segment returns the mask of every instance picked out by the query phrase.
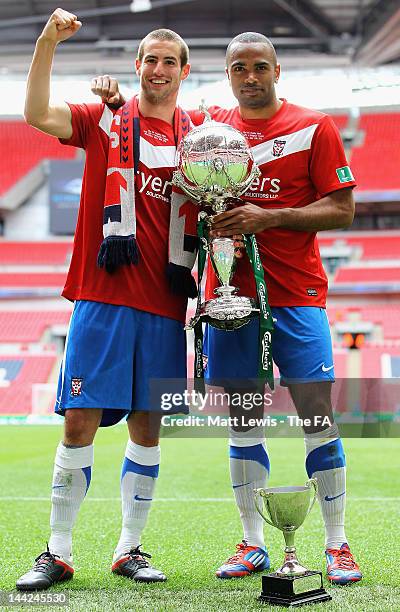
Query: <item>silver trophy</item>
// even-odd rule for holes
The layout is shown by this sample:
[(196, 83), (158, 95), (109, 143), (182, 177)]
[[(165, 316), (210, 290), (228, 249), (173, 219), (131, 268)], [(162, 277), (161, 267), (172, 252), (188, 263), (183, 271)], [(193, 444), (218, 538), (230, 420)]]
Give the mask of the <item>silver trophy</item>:
[[(322, 572), (311, 571), (300, 564), (297, 558), (294, 537), (295, 532), (303, 523), (315, 503), (317, 492), (317, 479), (311, 479), (303, 486), (296, 486), (259, 489), (255, 490), (255, 503), (257, 511), (267, 523), (283, 532), (285, 543), (285, 557), (283, 565), (275, 572), (262, 577), (262, 584), (263, 588), (260, 598), (261, 602), (292, 607), (308, 603), (314, 603), (331, 600), (330, 596), (322, 587)], [(259, 504), (260, 497), (264, 503), (264, 512)], [(315, 494), (311, 497), (312, 488)]]
[[(255, 178), (259, 176), (260, 172), (254, 161), (246, 139), (242, 133), (228, 125), (213, 121), (204, 106), (200, 109), (205, 113), (206, 119), (203, 124), (193, 129), (182, 140), (177, 152), (177, 168), (173, 176), (173, 183), (202, 208), (201, 215), (211, 226), (213, 215), (226, 211), (232, 202), (240, 203), (239, 198), (249, 187)], [(236, 261), (233, 238), (225, 238), (204, 239), (204, 245), (207, 249), (214, 269), (221, 285), (215, 289), (216, 298), (204, 302), (187, 327), (192, 329), (200, 319), (219, 329), (229, 330), (238, 328), (248, 323), (251, 318), (259, 314), (258, 302), (253, 298), (236, 295), (238, 289), (230, 284)]]

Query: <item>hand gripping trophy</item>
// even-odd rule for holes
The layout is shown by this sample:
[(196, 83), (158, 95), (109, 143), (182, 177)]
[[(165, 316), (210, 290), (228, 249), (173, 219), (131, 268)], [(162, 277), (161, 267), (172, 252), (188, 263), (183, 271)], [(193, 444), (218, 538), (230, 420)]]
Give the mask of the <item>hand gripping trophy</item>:
[[(213, 121), (203, 104), (200, 108), (206, 117), (203, 124), (193, 129), (182, 140), (177, 152), (177, 169), (174, 173), (173, 183), (189, 196), (192, 201), (200, 206), (198, 229), (199, 242), (198, 269), (199, 297), (195, 315), (186, 328), (195, 330), (195, 377), (202, 377), (202, 337), (201, 322), (207, 322), (218, 329), (233, 330), (246, 324), (254, 317), (259, 316), (260, 323), (259, 377), (265, 378), (273, 389), (271, 344), (273, 327), (271, 311), (269, 307), (262, 266), (254, 235), (244, 237), (246, 248), (255, 276), (258, 300), (250, 297), (237, 295), (238, 289), (230, 284), (236, 262), (233, 238), (210, 238), (209, 229), (212, 224), (213, 215), (227, 210), (229, 206), (242, 203), (239, 198), (249, 187), (260, 172), (253, 159), (251, 151), (244, 135), (231, 126)], [(207, 254), (221, 285), (214, 290), (216, 298), (201, 302), (201, 282)]]
[[(283, 532), (285, 543), (285, 557), (283, 565), (275, 572), (262, 577), (262, 592), (259, 598), (260, 602), (287, 607), (294, 607), (305, 604), (318, 603), (332, 599), (322, 586), (322, 573), (318, 571), (311, 571), (301, 565), (298, 561), (294, 544), (294, 533), (303, 523), (315, 503), (317, 492), (317, 479), (311, 479), (303, 486), (280, 487), (255, 489), (255, 503), (257, 511), (267, 523)], [(258, 502), (261, 498), (264, 503), (264, 513)], [(314, 488), (314, 494), (311, 500), (311, 492)]]

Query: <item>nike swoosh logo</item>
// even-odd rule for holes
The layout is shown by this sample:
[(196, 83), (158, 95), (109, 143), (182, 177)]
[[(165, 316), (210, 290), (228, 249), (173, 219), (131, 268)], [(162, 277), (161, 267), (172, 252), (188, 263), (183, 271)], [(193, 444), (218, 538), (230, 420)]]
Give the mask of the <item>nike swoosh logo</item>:
[(134, 500), (141, 501), (152, 501), (152, 498), (143, 498), (138, 495), (135, 495), (134, 498)]
[(332, 365), (328, 367), (325, 366), (325, 364), (322, 364), (322, 370), (323, 372), (327, 372), (335, 367), (333, 366), (335, 365)]
[(249, 484), (251, 484), (251, 482), (249, 482), (245, 483), (236, 485), (233, 485), (233, 489), (234, 489), (245, 486)]
[(333, 497), (325, 496), (325, 501), (332, 501), (344, 495), (345, 495), (346, 492), (345, 491), (343, 492), (342, 493), (338, 495)]

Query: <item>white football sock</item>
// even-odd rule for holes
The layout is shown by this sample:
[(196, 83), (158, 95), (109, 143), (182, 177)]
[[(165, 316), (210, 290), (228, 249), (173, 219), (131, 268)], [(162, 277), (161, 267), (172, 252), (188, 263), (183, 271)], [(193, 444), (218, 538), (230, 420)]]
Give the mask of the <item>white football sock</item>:
[(72, 563), (72, 531), (79, 509), (88, 489), (91, 478), (91, 470), (94, 458), (94, 449), (93, 444), (88, 446), (76, 448), (67, 447), (60, 441), (56, 453), (52, 485), (50, 526), (52, 531), (48, 545), (50, 552)]
[(120, 538), (114, 553), (114, 560), (123, 554), (139, 546), (142, 532), (145, 526), (153, 497), (156, 481), (158, 474), (160, 458), (160, 446), (145, 447), (128, 440), (121, 476), (122, 522), (122, 528)]
[(339, 549), (343, 543), (347, 542), (344, 526), (345, 520), (346, 490), (346, 470), (345, 459), (337, 425), (333, 425), (324, 431), (305, 435), (306, 459), (307, 473), (318, 480), (318, 497), (325, 526), (326, 548)]
[(266, 487), (269, 471), (269, 462), (265, 438), (261, 439), (253, 434), (254, 438), (250, 438), (250, 431), (247, 437), (240, 432), (240, 436), (236, 436), (230, 432), (230, 470), (233, 489), (243, 528), (243, 538), (249, 546), (265, 547), (263, 531), (264, 521), (256, 509), (254, 501), (254, 489)]

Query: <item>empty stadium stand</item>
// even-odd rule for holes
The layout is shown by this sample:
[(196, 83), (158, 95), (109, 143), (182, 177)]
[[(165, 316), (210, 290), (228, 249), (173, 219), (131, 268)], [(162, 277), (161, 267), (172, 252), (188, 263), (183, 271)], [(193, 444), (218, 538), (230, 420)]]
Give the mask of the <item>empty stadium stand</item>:
[(400, 231), (353, 232), (349, 231), (347, 232), (331, 232), (327, 233), (323, 232), (319, 233), (318, 238), (318, 242), (321, 249), (325, 247), (331, 247), (335, 245), (342, 246), (351, 246), (362, 261), (385, 259), (400, 259)]
[[(400, 283), (400, 265), (395, 267), (354, 267), (348, 266), (339, 268), (336, 272), (333, 282), (336, 283), (383, 283), (394, 281)], [(0, 276), (0, 284), (1, 282), (1, 274)]]
[(9, 287), (57, 287), (61, 288), (64, 286), (66, 277), (66, 272), (24, 272), (2, 273), (0, 271), (0, 288)]
[(387, 113), (361, 114), (358, 129), (363, 131), (365, 135), (363, 145), (352, 148), (351, 161), (351, 166), (353, 173), (356, 178), (359, 191), (389, 191), (400, 192), (400, 113), (388, 112)]
[(0, 240), (0, 263), (2, 266), (7, 265), (68, 265), (72, 254), (72, 242), (60, 241), (33, 242), (27, 241), (16, 241)]
[(50, 327), (54, 325), (67, 325), (70, 317), (70, 312), (65, 310), (53, 311), (33, 311), (21, 310), (17, 311), (0, 311), (0, 343), (36, 343), (40, 341), (45, 331)]
[(51, 355), (24, 356), (10, 355), (0, 355), (0, 414), (26, 414), (30, 412), (32, 403), (32, 385), (36, 383), (46, 383), (57, 358), (55, 354)]
[(348, 307), (342, 306), (333, 308), (328, 307), (327, 311), (330, 325), (334, 325), (337, 322), (352, 321), (356, 320), (365, 321), (369, 321), (375, 324), (380, 324), (383, 328), (383, 334), (385, 339), (400, 339), (400, 305), (375, 304), (377, 305), (364, 305), (357, 307)]
[(11, 121), (0, 121), (0, 148), (3, 153), (0, 157), (0, 208), (9, 209), (15, 208), (35, 190), (44, 181), (44, 171), (39, 166), (44, 159), (72, 159), (76, 157), (76, 148), (61, 145), (57, 139), (38, 131), (27, 124), (22, 120), (13, 120)]

